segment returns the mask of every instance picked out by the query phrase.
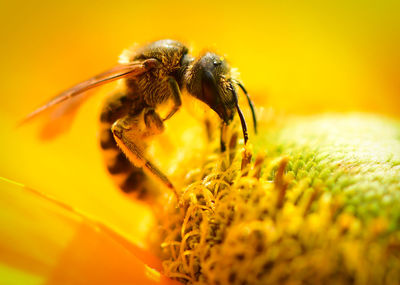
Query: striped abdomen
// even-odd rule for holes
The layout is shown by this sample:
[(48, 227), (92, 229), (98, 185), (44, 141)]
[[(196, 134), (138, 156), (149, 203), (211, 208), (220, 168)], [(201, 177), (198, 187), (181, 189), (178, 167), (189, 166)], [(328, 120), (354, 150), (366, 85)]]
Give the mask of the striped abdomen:
[(138, 168), (131, 164), (131, 163), (122, 152), (115, 142), (111, 129), (112, 124), (117, 120), (137, 109), (139, 113), (143, 107), (138, 102), (128, 98), (124, 93), (118, 93), (108, 98), (108, 99), (105, 103), (101, 113), (100, 144), (103, 154), (108, 172), (109, 172), (119, 188), (126, 193), (136, 192), (139, 197), (144, 196), (146, 193), (145, 185), (147, 181), (146, 175), (144, 173), (141, 168)]

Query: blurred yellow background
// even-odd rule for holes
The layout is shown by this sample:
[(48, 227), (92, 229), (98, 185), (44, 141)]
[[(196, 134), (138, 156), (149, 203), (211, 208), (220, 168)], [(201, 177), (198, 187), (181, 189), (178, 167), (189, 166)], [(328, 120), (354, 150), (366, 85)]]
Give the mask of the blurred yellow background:
[[(18, 120), (55, 94), (114, 65), (121, 51), (134, 43), (141, 43), (164, 38), (178, 39), (193, 47), (196, 52), (208, 47), (226, 55), (231, 64), (239, 69), (243, 83), (254, 98), (256, 105), (270, 106), (279, 112), (307, 114), (328, 111), (366, 111), (400, 117), (400, 54), (400, 1), (394, 1), (296, 1), (198, 1), (194, 3), (186, 1), (63, 1), (0, 1), (0, 25), (2, 40), (0, 47), (1, 66), (0, 75), (0, 121), (2, 132), (0, 142), (0, 175), (38, 189), (104, 220), (127, 232), (136, 234), (151, 218), (143, 205), (133, 204), (118, 192), (105, 172), (97, 142), (98, 113), (101, 100), (93, 98), (80, 111), (71, 131), (52, 143), (37, 140), (37, 125), (31, 125), (18, 129), (13, 128)], [(112, 88), (106, 87), (100, 91), (103, 95)]]

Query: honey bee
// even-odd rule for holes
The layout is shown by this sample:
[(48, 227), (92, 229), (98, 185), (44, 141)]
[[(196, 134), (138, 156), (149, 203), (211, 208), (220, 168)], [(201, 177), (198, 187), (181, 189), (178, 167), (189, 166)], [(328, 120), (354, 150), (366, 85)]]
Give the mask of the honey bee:
[[(238, 113), (243, 131), (244, 143), (248, 142), (248, 133), (245, 118), (239, 106), (236, 87), (240, 88), (246, 96), (251, 109), (255, 131), (257, 122), (253, 104), (244, 86), (232, 76), (231, 68), (223, 57), (211, 52), (207, 52), (197, 59), (190, 55), (187, 47), (178, 41), (172, 40), (160, 40), (148, 44), (137, 49), (131, 54), (127, 63), (122, 63), (63, 92), (25, 117), (22, 123), (29, 121), (51, 107), (66, 102), (73, 102), (72, 98), (92, 88), (120, 79), (124, 79), (125, 89), (109, 96), (102, 109), (100, 119), (101, 123), (100, 143), (103, 150), (113, 150), (113, 158), (108, 160), (107, 164), (108, 171), (113, 175), (123, 175), (124, 179), (119, 185), (121, 190), (128, 193), (140, 189), (140, 185), (146, 180), (146, 175), (156, 178), (173, 191), (178, 198), (177, 192), (170, 180), (150, 161), (145, 156), (145, 139), (163, 132), (164, 128), (164, 122), (173, 116), (181, 106), (181, 91), (186, 90), (188, 94), (205, 103), (218, 114), (221, 120), (221, 151), (225, 151), (224, 133), (227, 127), (232, 121), (236, 112)], [(171, 99), (174, 105), (163, 119), (156, 111), (157, 106)]]

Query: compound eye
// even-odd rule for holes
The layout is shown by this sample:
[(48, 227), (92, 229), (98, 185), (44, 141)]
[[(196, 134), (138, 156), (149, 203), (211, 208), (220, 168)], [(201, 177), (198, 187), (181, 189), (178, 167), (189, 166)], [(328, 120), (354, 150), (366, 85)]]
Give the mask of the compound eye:
[(211, 71), (204, 70), (203, 73), (202, 87), (203, 89), (203, 100), (212, 108), (219, 104), (219, 96), (217, 84), (215, 80), (215, 78)]

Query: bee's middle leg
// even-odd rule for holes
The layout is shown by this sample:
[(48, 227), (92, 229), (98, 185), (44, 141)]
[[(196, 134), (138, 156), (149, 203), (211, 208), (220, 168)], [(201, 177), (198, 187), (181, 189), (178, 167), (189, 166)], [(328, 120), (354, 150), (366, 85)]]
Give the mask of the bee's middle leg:
[(118, 145), (131, 162), (137, 167), (141, 168), (149, 175), (161, 181), (166, 186), (172, 190), (178, 199), (177, 193), (173, 185), (165, 175), (151, 162), (145, 157), (144, 152), (145, 147), (144, 142), (146, 138), (160, 133), (164, 130), (164, 126), (162, 120), (154, 109), (146, 109), (144, 115), (144, 119), (146, 128), (144, 129), (140, 126), (138, 116), (126, 116), (118, 120), (113, 124), (112, 129), (113, 136)]

